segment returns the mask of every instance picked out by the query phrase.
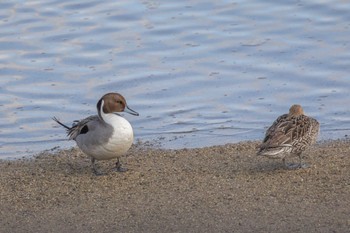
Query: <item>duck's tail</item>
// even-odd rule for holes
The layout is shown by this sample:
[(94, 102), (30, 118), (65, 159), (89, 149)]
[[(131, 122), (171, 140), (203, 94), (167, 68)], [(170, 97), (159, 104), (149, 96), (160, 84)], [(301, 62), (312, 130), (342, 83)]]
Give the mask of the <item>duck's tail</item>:
[(70, 128), (72, 127), (69, 127), (66, 125), (62, 123), (55, 117), (51, 118), (60, 125), (67, 129), (68, 130), (72, 129)]

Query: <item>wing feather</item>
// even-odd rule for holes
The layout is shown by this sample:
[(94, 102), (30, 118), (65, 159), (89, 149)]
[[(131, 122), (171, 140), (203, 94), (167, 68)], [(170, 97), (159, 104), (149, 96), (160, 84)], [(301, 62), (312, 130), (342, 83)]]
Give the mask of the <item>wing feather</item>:
[(276, 148), (280, 148), (285, 147), (285, 152), (289, 152), (298, 153), (304, 151), (308, 145), (313, 144), (316, 140), (319, 130), (319, 123), (314, 119), (310, 117), (304, 115), (296, 116), (289, 116), (288, 114), (284, 114), (277, 119), (267, 131), (264, 139), (262, 145), (261, 143), (259, 154), (263, 154), (267, 151), (272, 150), (276, 150)]

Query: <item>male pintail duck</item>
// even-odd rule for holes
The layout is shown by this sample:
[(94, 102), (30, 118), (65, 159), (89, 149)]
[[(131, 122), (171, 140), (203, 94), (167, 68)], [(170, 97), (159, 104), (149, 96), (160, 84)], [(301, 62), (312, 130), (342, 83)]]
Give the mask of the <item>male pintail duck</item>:
[[(282, 158), (284, 164), (289, 168), (303, 168), (308, 166), (302, 163), (302, 152), (309, 146), (315, 143), (319, 132), (319, 123), (316, 119), (306, 116), (301, 106), (296, 104), (291, 106), (289, 110), (289, 114), (285, 114), (278, 117), (272, 125), (268, 128), (263, 141), (259, 148), (257, 155), (262, 155), (271, 158)], [(284, 159), (287, 154), (297, 155), (299, 158), (299, 164), (288, 165)]]
[(125, 98), (121, 95), (117, 93), (107, 93), (97, 103), (97, 115), (90, 116), (80, 121), (75, 121), (71, 128), (61, 122), (55, 117), (52, 119), (67, 129), (67, 134), (70, 140), (75, 140), (78, 146), (83, 152), (91, 157), (92, 168), (95, 174), (99, 174), (96, 169), (95, 160), (105, 160), (117, 158), (116, 169), (118, 171), (125, 171), (127, 170), (122, 168), (119, 159), (119, 157), (126, 153), (133, 143), (133, 129), (129, 122), (124, 118), (117, 114), (117, 112), (126, 112), (138, 116), (139, 114), (127, 106)]

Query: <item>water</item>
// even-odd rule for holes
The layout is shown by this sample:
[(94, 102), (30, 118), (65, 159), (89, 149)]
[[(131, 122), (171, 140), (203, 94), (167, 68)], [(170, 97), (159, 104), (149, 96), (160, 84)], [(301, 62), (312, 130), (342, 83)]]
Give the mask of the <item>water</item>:
[(307, 114), (316, 118), (321, 122), (321, 139), (343, 138), (349, 133), (350, 125), (349, 109), (350, 69), (350, 3), (343, 1), (197, 1), (62, 1), (48, 0), (44, 1), (4, 1), (0, 5), (0, 158), (18, 158), (54, 148), (66, 148), (76, 145), (66, 139), (64, 130), (56, 125), (51, 119), (54, 115), (67, 124), (95, 113), (96, 102), (106, 92), (119, 92), (125, 96), (130, 107), (141, 113), (139, 117), (124, 115), (133, 125), (136, 139), (166, 148), (199, 147), (240, 141), (261, 139), (266, 129), (277, 116), (287, 112), (292, 103), (302, 103)]

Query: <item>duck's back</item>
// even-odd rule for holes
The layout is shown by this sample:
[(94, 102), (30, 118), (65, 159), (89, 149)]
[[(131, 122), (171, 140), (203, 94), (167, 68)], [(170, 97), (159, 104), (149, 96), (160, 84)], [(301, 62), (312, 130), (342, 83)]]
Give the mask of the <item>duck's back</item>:
[(258, 153), (258, 154), (263, 155), (277, 156), (281, 153), (287, 152), (288, 153), (299, 153), (305, 150), (307, 146), (311, 145), (316, 141), (319, 130), (319, 123), (314, 119), (310, 117), (303, 115), (295, 116), (291, 116), (287, 114), (284, 114), (277, 119), (267, 131), (265, 137)]

